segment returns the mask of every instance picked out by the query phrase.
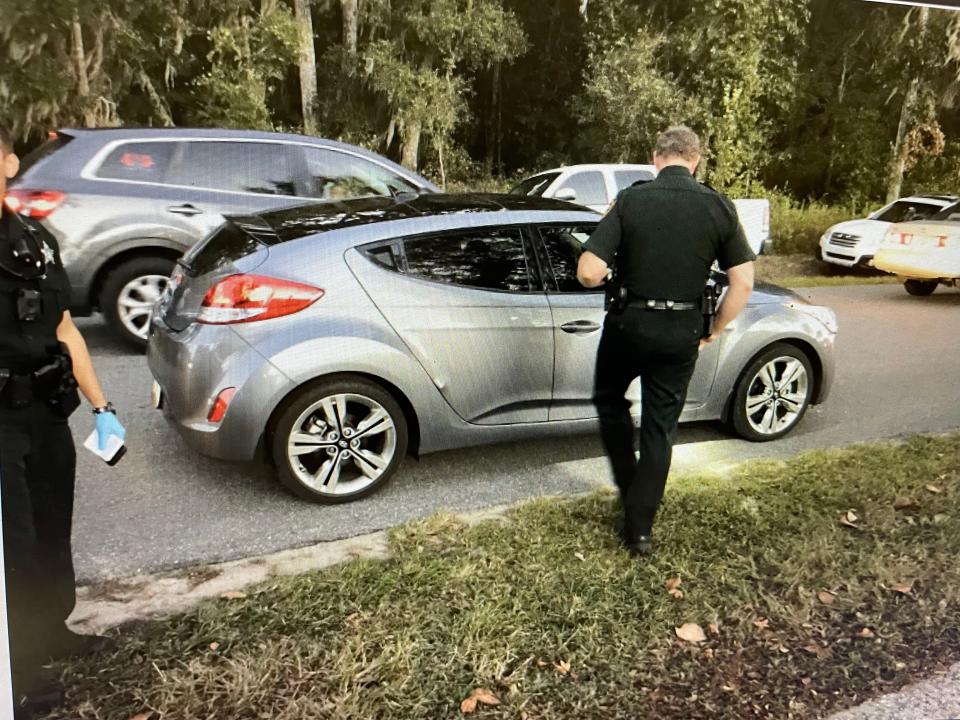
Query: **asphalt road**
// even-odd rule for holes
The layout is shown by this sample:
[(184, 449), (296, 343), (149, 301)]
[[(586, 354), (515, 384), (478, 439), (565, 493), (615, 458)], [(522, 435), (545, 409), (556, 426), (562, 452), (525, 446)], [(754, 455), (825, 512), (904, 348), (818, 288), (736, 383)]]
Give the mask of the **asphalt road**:
[[(80, 582), (256, 555), (378, 530), (443, 510), (472, 510), (537, 496), (581, 492), (609, 482), (606, 462), (597, 437), (581, 436), (440, 453), (407, 462), (388, 486), (368, 499), (343, 506), (318, 506), (296, 499), (278, 485), (267, 468), (209, 460), (190, 451), (149, 402), (150, 378), (144, 357), (133, 355), (114, 342), (98, 318), (79, 321), (108, 394), (121, 411), (128, 433), (128, 456), (113, 469), (80, 447), (73, 548)], [(899, 284), (806, 289), (799, 292), (815, 303), (833, 307), (839, 318), (837, 378), (829, 402), (810, 410), (796, 431), (779, 441), (759, 445), (732, 438), (719, 424), (699, 423), (681, 428), (673, 471), (678, 472), (720, 466), (750, 458), (786, 456), (803, 450), (960, 427), (957, 380), (960, 376), (960, 291), (941, 288), (929, 298), (910, 297)], [(91, 415), (79, 410), (71, 420), (78, 445), (93, 430)]]

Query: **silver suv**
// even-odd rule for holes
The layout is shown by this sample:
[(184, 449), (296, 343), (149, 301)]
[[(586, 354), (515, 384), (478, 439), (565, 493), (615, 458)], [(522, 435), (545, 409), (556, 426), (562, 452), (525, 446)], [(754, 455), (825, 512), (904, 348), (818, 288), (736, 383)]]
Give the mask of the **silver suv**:
[(302, 203), (307, 199), (335, 199), (438, 191), (430, 182), (382, 157), (355, 146), (308, 136), (234, 130), (148, 129), (68, 130), (53, 133), (51, 139), (24, 159), (23, 170), (10, 191), (22, 202), (23, 212), (41, 220), (56, 235), (70, 280), (75, 314), (83, 315), (100, 309), (118, 335), (133, 346), (145, 346), (150, 310), (160, 295), (180, 255), (223, 223), (225, 214), (250, 214)]

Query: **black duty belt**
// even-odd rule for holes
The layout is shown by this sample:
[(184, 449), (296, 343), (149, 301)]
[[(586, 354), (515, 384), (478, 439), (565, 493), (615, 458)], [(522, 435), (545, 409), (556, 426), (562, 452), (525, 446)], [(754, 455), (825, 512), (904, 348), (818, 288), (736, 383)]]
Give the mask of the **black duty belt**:
[(699, 302), (664, 300), (637, 298), (629, 301), (628, 306), (649, 310), (691, 310), (700, 309), (701, 306)]

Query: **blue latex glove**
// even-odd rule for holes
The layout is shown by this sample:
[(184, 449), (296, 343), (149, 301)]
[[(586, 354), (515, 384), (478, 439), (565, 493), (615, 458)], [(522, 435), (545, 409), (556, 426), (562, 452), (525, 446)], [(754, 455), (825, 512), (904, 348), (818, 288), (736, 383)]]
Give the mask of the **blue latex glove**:
[(106, 449), (110, 435), (115, 435), (119, 437), (121, 441), (125, 439), (125, 430), (114, 413), (110, 412), (103, 412), (96, 415), (96, 430), (98, 434), (98, 447), (101, 452)]

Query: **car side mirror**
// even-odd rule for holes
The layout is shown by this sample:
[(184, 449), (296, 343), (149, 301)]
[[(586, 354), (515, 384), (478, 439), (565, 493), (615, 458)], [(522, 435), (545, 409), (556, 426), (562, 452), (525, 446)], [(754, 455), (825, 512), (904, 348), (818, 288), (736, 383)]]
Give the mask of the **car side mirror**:
[(576, 200), (577, 196), (576, 191), (572, 188), (567, 187), (561, 189), (555, 193), (554, 197), (559, 200), (572, 202)]

